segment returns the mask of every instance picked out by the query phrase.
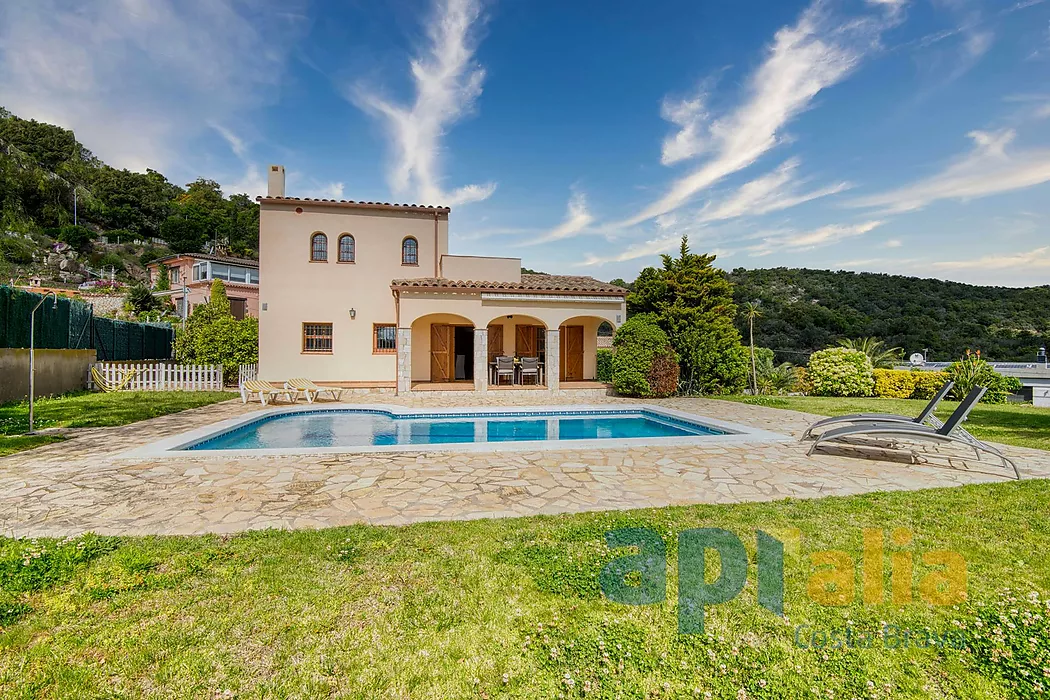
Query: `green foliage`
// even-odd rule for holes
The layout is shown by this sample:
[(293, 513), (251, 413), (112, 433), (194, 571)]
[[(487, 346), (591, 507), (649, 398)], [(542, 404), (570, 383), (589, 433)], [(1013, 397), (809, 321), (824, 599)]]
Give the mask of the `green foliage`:
[(125, 261), (121, 256), (113, 252), (109, 252), (100, 257), (95, 264), (107, 271), (111, 269), (115, 272), (118, 273), (125, 271)]
[(1050, 694), (1050, 599), (1034, 591), (1023, 597), (1007, 590), (992, 602), (971, 606), (972, 616), (963, 626), (969, 637), (969, 648), (973, 665), (985, 673), (1004, 682), (1018, 698), (1028, 699), (1045, 698)]
[(813, 393), (822, 396), (870, 396), (874, 385), (873, 370), (869, 358), (862, 351), (839, 347), (833, 347), (813, 353), (810, 357), (808, 368), (808, 379), (812, 386)]
[(873, 392), (875, 397), (904, 399), (912, 397), (916, 390), (916, 384), (920, 377), (920, 373), (906, 370), (875, 368), (873, 372), (874, 386)]
[(258, 319), (249, 316), (240, 321), (233, 318), (223, 282), (213, 279), (209, 301), (196, 307), (187, 322), (184, 330), (176, 331), (176, 358), (179, 362), (189, 364), (222, 365), (224, 369), (224, 377), (227, 383), (237, 380), (239, 364), (252, 364), (258, 362)]
[(792, 392), (797, 390), (798, 376), (800, 369), (787, 362), (775, 364), (773, 350), (766, 348), (757, 347), (754, 349), (757, 374), (757, 393), (778, 395)]
[(733, 323), (737, 311), (732, 298), (732, 288), (723, 271), (713, 266), (715, 256), (690, 253), (687, 239), (683, 237), (678, 258), (664, 254), (662, 269), (644, 268), (632, 286), (628, 298), (628, 307), (632, 314), (654, 314), (659, 325), (665, 332), (680, 362), (682, 390), (686, 393), (722, 394), (740, 390), (746, 383), (748, 360), (740, 341), (740, 335)]
[(655, 314), (640, 314), (631, 317), (617, 330), (614, 339), (615, 352), (612, 359), (613, 386), (620, 395), (645, 397), (653, 395), (653, 389), (650, 384), (650, 375), (656, 355), (674, 355), (667, 334), (659, 327)]
[(913, 370), (915, 376), (915, 387), (911, 398), (927, 400), (931, 399), (949, 378), (946, 372), (933, 372), (917, 370)]
[(67, 581), (86, 563), (115, 548), (117, 539), (88, 534), (58, 541), (52, 540), (0, 539), (0, 590), (10, 592), (29, 592), (42, 590)]
[(12, 236), (2, 236), (0, 239), (0, 258), (14, 264), (21, 265), (26, 265), (32, 263), (34, 247), (29, 241)]
[(125, 309), (135, 316), (137, 316), (151, 311), (156, 311), (162, 308), (160, 300), (154, 297), (150, 289), (144, 284), (140, 282), (129, 287), (125, 297)]
[(90, 229), (81, 225), (68, 225), (60, 228), (57, 238), (78, 251), (83, 252), (89, 248), (96, 234)]
[[(835, 344), (844, 338), (874, 337), (912, 353), (930, 347), (930, 359), (947, 360), (958, 357), (968, 348), (981, 348), (985, 356), (1000, 361), (1030, 361), (1050, 333), (1050, 286), (1027, 288), (983, 287), (939, 280), (883, 274), (781, 268), (748, 270), (740, 268), (729, 274), (737, 303), (758, 299), (763, 307), (761, 343), (789, 355), (806, 354)], [(746, 319), (738, 319), (740, 330), (746, 331)]]
[(77, 194), (79, 219), (120, 238), (165, 236), (165, 231), (179, 245), (178, 252), (195, 252), (210, 238), (227, 240), (235, 254), (254, 258), (258, 247), (258, 205), (245, 194), (224, 197), (216, 182), (201, 179), (189, 184), (186, 191), (170, 182), (160, 173), (150, 169), (143, 173), (115, 169), (101, 162), (77, 141), (73, 132), (48, 124), (19, 118), (0, 110), (0, 203), (3, 223), (21, 222), (41, 227), (59, 227), (73, 223), (74, 190)]
[(171, 289), (170, 277), (168, 269), (166, 265), (160, 265), (158, 269), (156, 283), (154, 287), (155, 291), (167, 291)]
[(610, 383), (613, 377), (613, 361), (614, 353), (611, 349), (605, 348), (599, 348), (596, 354), (596, 378), (598, 381)]
[(1009, 395), (1020, 389), (1020, 382), (1014, 378), (1005, 377), (994, 370), (989, 363), (982, 358), (980, 351), (974, 352), (967, 350), (964, 356), (958, 361), (951, 364), (946, 371), (948, 375), (955, 383), (951, 393), (955, 398), (960, 400), (976, 386), (983, 386), (988, 389), (980, 401), (983, 403), (1001, 404), (1006, 402)]
[(840, 341), (839, 345), (846, 348), (859, 350), (867, 355), (872, 364), (873, 368), (884, 369), (891, 369), (900, 362), (903, 356), (903, 351), (900, 347), (887, 348), (884, 342), (871, 337), (856, 339), (845, 339)]

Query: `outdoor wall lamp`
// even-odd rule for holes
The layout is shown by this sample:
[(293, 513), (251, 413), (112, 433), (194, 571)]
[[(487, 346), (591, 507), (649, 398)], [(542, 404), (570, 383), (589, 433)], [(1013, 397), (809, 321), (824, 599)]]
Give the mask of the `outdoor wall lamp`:
[(351, 319), (352, 320), (356, 318), (356, 311), (353, 307), (349, 311), (349, 315)]

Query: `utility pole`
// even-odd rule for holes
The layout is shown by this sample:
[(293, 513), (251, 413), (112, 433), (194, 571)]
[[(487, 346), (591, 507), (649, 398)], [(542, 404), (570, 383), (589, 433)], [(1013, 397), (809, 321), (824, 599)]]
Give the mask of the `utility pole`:
[(74, 225), (77, 226), (78, 224), (77, 210), (78, 196), (77, 190), (75, 184), (73, 189), (74, 197)]

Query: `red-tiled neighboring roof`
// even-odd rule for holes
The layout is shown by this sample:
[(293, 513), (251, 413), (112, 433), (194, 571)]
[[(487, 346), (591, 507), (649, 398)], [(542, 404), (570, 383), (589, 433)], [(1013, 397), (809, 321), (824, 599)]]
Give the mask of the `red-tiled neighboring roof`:
[(260, 204), (265, 203), (284, 204), (305, 203), (315, 205), (363, 209), (404, 211), (434, 213), (450, 213), (450, 207), (437, 207), (430, 205), (370, 202), (347, 200), (316, 199), (292, 197), (266, 197), (258, 196), (257, 200)]
[(156, 259), (149, 264), (150, 266), (179, 258), (186, 258), (217, 262), (255, 268), (259, 268), (259, 262), (255, 260), (233, 257), (199, 253), (184, 253), (171, 255)]
[(627, 294), (628, 290), (618, 286), (605, 283), (588, 276), (575, 276), (528, 274), (521, 274), (521, 283), (465, 280), (453, 280), (442, 278), (422, 278), (396, 279), (392, 281), (391, 286), (400, 289), (464, 289), (521, 292), (537, 291), (542, 292), (579, 293), (618, 296)]

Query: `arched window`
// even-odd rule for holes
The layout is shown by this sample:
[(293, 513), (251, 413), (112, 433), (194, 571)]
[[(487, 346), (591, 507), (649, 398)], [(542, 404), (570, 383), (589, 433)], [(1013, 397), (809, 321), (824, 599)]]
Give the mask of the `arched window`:
[(351, 263), (355, 262), (356, 249), (355, 248), (355, 240), (352, 235), (344, 234), (339, 239), (339, 254), (338, 261), (342, 263)]
[(327, 262), (328, 257), (327, 246), (327, 236), (319, 232), (313, 235), (311, 239), (311, 256), (310, 260), (314, 262)]
[(408, 237), (403, 240), (402, 247), (402, 265), (418, 265), (418, 243), (415, 238)]

